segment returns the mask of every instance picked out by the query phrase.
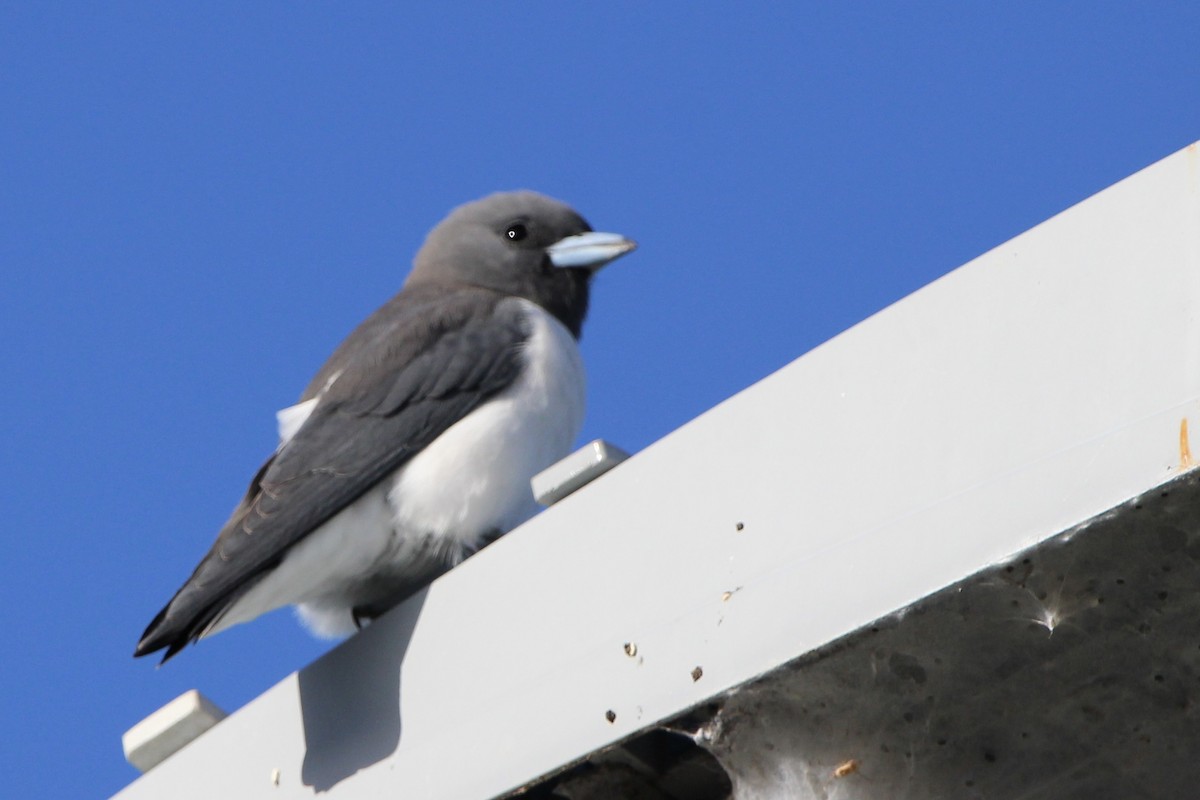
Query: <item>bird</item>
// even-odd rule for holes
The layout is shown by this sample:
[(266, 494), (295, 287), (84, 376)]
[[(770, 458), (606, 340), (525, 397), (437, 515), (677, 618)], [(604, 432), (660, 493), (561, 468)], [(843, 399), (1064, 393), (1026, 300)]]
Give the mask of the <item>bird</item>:
[(456, 208), (428, 233), (399, 292), (352, 331), (314, 376), (297, 404), (276, 413), (280, 443), (257, 472), (212, 546), (183, 585), (153, 619), (136, 645), (135, 658), (165, 650), (161, 664), (198, 640), (290, 604), (313, 633), (322, 637), (348, 636), (537, 512), (528, 481), (568, 453), (582, 426), (586, 381), (578, 344), (588, 309), (590, 284), (599, 269), (637, 246), (621, 234), (597, 232), (567, 204), (528, 190), (493, 194)]

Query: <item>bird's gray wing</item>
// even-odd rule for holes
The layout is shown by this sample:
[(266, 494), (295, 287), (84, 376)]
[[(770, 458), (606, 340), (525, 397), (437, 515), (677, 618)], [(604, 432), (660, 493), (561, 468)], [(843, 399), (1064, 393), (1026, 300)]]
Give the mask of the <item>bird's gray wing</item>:
[(429, 288), (404, 291), (361, 325), (334, 354), (304, 395), (320, 396), (314, 410), (297, 432), (263, 465), (211, 549), (190, 578), (146, 630), (135, 652), (137, 656), (168, 647), (164, 660), (198, 637), (267, 571), (279, 563), (288, 549), (378, 483), (454, 424), (515, 381), (521, 366), (521, 349), (530, 334), (520, 307), (484, 290)]

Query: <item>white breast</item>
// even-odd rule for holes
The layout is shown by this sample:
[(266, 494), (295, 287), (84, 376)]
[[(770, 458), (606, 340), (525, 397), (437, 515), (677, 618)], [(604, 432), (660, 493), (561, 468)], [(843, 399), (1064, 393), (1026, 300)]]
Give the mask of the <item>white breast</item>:
[(525, 366), (519, 379), (506, 392), (459, 421), (397, 473), (388, 496), (400, 531), (430, 532), (456, 543), (460, 551), (455, 561), (481, 546), (481, 538), (495, 529), (507, 532), (537, 511), (529, 484), (531, 477), (567, 454), (582, 425), (585, 400), (585, 375), (575, 339), (559, 321), (538, 306), (525, 300), (511, 300), (521, 305), (532, 329), (524, 350)]
[[(585, 402), (585, 374), (575, 338), (557, 319), (532, 302), (513, 298), (525, 315), (532, 332), (523, 349), (524, 369), (511, 387), (455, 424), (390, 477), (293, 547), (279, 566), (238, 601), (212, 632), (295, 602), (301, 617), (318, 635), (343, 635), (353, 630), (350, 610), (362, 601), (355, 593), (373, 575), (404, 572), (405, 562), (433, 539), (441, 557), (451, 566), (476, 550), (491, 536), (514, 528), (538, 510), (529, 485), (530, 478), (568, 453), (581, 428)], [(305, 404), (279, 420), (284, 439), (296, 430), (313, 407)]]

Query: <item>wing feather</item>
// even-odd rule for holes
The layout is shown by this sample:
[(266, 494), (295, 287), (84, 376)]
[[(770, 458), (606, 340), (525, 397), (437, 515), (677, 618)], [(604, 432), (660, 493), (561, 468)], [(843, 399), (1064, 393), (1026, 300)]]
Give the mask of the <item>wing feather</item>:
[(211, 549), (188, 580), (146, 630), (134, 654), (140, 656), (167, 647), (165, 660), (199, 636), (294, 545), (367, 491), (478, 406), (511, 385), (521, 369), (521, 350), (530, 333), (518, 306), (487, 290), (422, 287), (405, 290), (361, 325), (334, 354), (310, 385), (303, 399), (318, 398), (315, 408), (293, 436), (261, 467)]

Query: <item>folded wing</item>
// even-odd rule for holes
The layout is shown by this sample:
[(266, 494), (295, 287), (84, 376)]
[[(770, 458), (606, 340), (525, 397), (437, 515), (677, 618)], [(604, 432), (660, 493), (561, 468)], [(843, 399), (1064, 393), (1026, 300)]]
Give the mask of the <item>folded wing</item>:
[(303, 399), (317, 401), (302, 425), (260, 469), (212, 547), (186, 583), (147, 628), (134, 654), (139, 656), (166, 648), (165, 660), (204, 634), (245, 591), (282, 560), (289, 548), (322, 525), (481, 404), (510, 386), (520, 372), (522, 348), (530, 332), (518, 308), (488, 290), (421, 287), (404, 291), (369, 318), (343, 343), (314, 379)]

